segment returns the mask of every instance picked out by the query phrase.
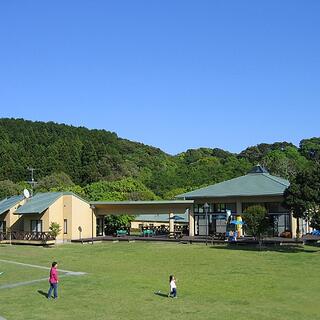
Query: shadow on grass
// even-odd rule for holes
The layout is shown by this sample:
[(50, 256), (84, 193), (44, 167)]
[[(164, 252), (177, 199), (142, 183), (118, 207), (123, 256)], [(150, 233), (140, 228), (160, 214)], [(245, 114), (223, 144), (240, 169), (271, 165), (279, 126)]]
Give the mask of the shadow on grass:
[(42, 290), (38, 290), (37, 292), (41, 295), (45, 297), (46, 299), (47, 297), (47, 292), (45, 292)]
[(262, 245), (261, 249), (258, 245), (238, 244), (226, 244), (228, 245), (220, 246), (212, 246), (209, 248), (214, 249), (221, 250), (221, 249), (225, 250), (244, 251), (266, 252), (292, 253), (320, 253), (320, 247), (318, 250), (313, 247), (308, 247), (300, 245), (289, 245), (283, 246), (277, 245), (271, 246), (273, 245)]
[(168, 298), (168, 294), (162, 293), (158, 291), (159, 292), (154, 292), (155, 295), (162, 297)]

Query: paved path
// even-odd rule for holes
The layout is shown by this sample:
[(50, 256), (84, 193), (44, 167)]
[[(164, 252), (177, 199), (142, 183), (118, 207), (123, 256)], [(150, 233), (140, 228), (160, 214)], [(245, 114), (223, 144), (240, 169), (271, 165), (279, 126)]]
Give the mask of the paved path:
[[(0, 286), (0, 290), (2, 289), (6, 289), (18, 287), (33, 284), (38, 282), (47, 281), (48, 281), (48, 277), (45, 278), (44, 278), (28, 281), (15, 283), (11, 284), (7, 284)], [(29, 264), (17, 262), (16, 261), (6, 260), (0, 259), (0, 262), (18, 265), (26, 267), (39, 268), (37, 269), (51, 270), (49, 269), (51, 268), (42, 266)], [(59, 269), (59, 273), (60, 272), (65, 274), (60, 275), (60, 279), (61, 277), (72, 276), (79, 276), (87, 274), (83, 272), (77, 272), (66, 270)], [(0, 320), (2, 320), (1, 316)]]
[[(0, 290), (3, 289), (8, 289), (23, 286), (32, 284), (44, 281), (48, 281), (48, 277), (44, 278), (29, 281), (21, 282), (10, 284), (8, 284), (0, 286)], [(51, 268), (42, 266), (30, 264), (22, 263), (14, 261), (0, 259), (0, 262), (18, 265), (26, 267), (39, 268), (37, 269), (51, 270), (49, 269)], [(66, 270), (59, 269), (59, 273), (60, 272), (65, 274), (59, 276), (61, 277), (72, 276), (79, 276), (87, 274), (84, 272), (77, 272)], [(6, 320), (6, 319), (0, 316), (0, 320)]]
[[(42, 269), (48, 270), (52, 269), (50, 267), (46, 267), (37, 265), (22, 263), (14, 261), (8, 260), (6, 260), (0, 259), (0, 262), (8, 263), (13, 264), (29, 267), (37, 268)], [(59, 269), (60, 272), (65, 273), (72, 275), (84, 275), (87, 273), (81, 272), (77, 272), (66, 270)]]

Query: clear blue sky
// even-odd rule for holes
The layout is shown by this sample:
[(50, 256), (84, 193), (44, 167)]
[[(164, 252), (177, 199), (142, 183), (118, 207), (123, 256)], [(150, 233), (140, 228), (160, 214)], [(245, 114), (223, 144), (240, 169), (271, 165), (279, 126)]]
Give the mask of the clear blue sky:
[(320, 1), (270, 0), (263, 1), (229, 0), (157, 0), (72, 1), (12, 0), (0, 2), (0, 117), (15, 117), (33, 120), (50, 121), (113, 131), (121, 137), (158, 147), (172, 154), (199, 147), (217, 147), (236, 152), (262, 142), (288, 141), (298, 144), (301, 139), (320, 135)]

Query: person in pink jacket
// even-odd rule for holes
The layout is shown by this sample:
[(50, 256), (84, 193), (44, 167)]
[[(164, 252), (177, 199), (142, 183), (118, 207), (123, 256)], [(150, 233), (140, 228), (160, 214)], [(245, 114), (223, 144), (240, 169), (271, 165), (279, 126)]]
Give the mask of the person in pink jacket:
[(57, 299), (58, 297), (58, 291), (57, 293), (59, 279), (58, 277), (58, 273), (57, 269), (58, 265), (57, 262), (53, 262), (50, 271), (49, 284), (50, 282), (49, 292), (48, 290), (47, 298), (50, 299), (51, 297), (52, 291), (54, 291), (54, 299)]

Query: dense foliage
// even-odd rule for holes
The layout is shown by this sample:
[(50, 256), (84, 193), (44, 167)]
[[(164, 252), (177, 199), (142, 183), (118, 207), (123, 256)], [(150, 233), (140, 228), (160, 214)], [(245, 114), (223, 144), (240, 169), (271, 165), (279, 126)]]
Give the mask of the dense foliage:
[(260, 205), (254, 205), (247, 208), (242, 217), (246, 227), (248, 233), (255, 237), (257, 240), (258, 238), (260, 245), (263, 235), (266, 234), (271, 227), (272, 226), (272, 222), (270, 217), (267, 212), (266, 208)]
[(305, 139), (301, 141), (299, 148), (290, 143), (284, 142), (279, 142), (272, 144), (261, 144), (246, 149), (239, 154), (235, 154), (219, 149), (202, 148), (194, 150), (190, 150), (174, 156), (169, 155), (156, 148), (120, 138), (114, 133), (103, 130), (92, 130), (82, 127), (75, 127), (62, 124), (26, 121), (22, 119), (0, 119), (0, 193), (2, 197), (20, 193), (23, 188), (24, 182), (29, 179), (28, 167), (36, 167), (35, 176), (38, 181), (37, 191), (73, 191), (90, 200), (154, 199), (157, 197), (171, 199), (176, 195), (197, 188), (243, 175), (254, 165), (260, 163), (269, 169), (269, 173), (291, 179), (299, 172), (318, 160), (320, 147), (320, 138)]
[[(292, 181), (290, 186), (285, 190), (284, 195), (284, 206), (291, 210), (296, 218), (306, 218), (311, 222), (311, 226), (317, 229), (320, 229), (320, 165), (317, 161), (313, 166), (302, 171), (297, 173), (296, 177)], [(297, 226), (297, 230), (299, 230), (299, 223)]]

